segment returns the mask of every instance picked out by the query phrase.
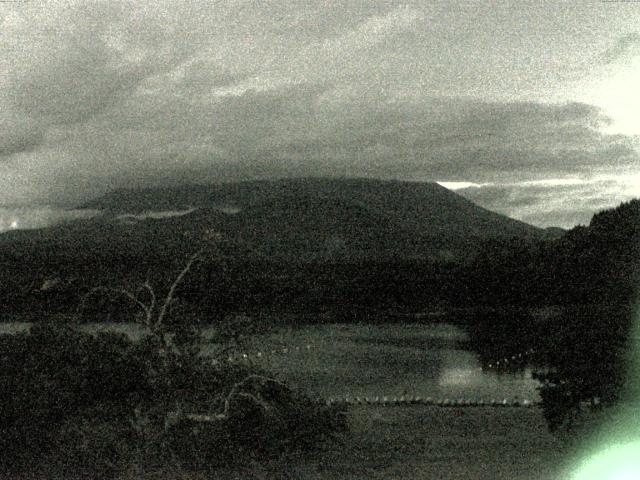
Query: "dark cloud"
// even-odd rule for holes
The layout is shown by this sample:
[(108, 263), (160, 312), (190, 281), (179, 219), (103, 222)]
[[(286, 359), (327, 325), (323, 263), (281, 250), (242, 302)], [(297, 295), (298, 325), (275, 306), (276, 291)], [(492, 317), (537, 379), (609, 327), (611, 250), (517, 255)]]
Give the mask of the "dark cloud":
[[(492, 181), (497, 175), (507, 178), (543, 178), (550, 175), (583, 173), (602, 166), (615, 168), (632, 164), (638, 160), (636, 152), (626, 139), (601, 133), (598, 126), (606, 121), (598, 109), (580, 104), (550, 105), (527, 103), (489, 103), (434, 99), (384, 106), (349, 102), (327, 106), (318, 103), (313, 97), (286, 96), (264, 104), (265, 110), (254, 98), (246, 115), (260, 120), (245, 127), (241, 137), (228, 130), (225, 135), (230, 144), (252, 144), (252, 154), (257, 162), (264, 157), (286, 160), (305, 169), (330, 171), (347, 167), (353, 174), (408, 178), (415, 177), (455, 180)], [(244, 115), (237, 112), (231, 125), (239, 126)], [(291, 113), (280, 117), (268, 113), (274, 111)], [(294, 104), (283, 106), (294, 98)]]
[(9, 119), (4, 119), (0, 118), (0, 162), (17, 153), (31, 151), (43, 143), (44, 139), (44, 130), (37, 125), (27, 121), (20, 121), (14, 118)]
[[(629, 168), (639, 161), (632, 140), (625, 136), (603, 134), (599, 127), (608, 121), (596, 107), (573, 103), (558, 105), (514, 102), (504, 103), (435, 98), (391, 103), (335, 99), (335, 86), (301, 84), (264, 91), (252, 90), (200, 104), (188, 98), (173, 99), (169, 102), (149, 102), (128, 99), (97, 114), (90, 121), (60, 131), (58, 142), (66, 144), (70, 160), (62, 160), (53, 179), (49, 176), (48, 185), (64, 184), (83, 185), (88, 192), (98, 188), (203, 181), (309, 175), (334, 175), (451, 181), (502, 182), (582, 175), (601, 169), (612, 171)], [(484, 205), (523, 218), (545, 221), (540, 216), (525, 213), (521, 207), (551, 200), (529, 189), (527, 194), (496, 197), (496, 201)], [(84, 163), (82, 156), (93, 157)]]
[(613, 46), (604, 51), (601, 56), (601, 60), (603, 64), (611, 64), (621, 60), (636, 56), (640, 53), (640, 32), (632, 32), (618, 38)]
[[(411, 0), (395, 5), (385, 0), (240, 2), (180, 0), (149, 2), (130, 0), (0, 3), (0, 161), (0, 203), (77, 202), (119, 187), (272, 176), (338, 175), (427, 180), (505, 183), (568, 176), (612, 175), (621, 170), (632, 172), (638, 160), (637, 139), (605, 132), (612, 123), (598, 107), (582, 102), (566, 102), (572, 93), (553, 103), (548, 102), (575, 71), (588, 72), (595, 52), (610, 48), (609, 58), (628, 54), (637, 44), (637, 34), (628, 33), (612, 48), (609, 44), (610, 32), (633, 32), (634, 15), (621, 16), (614, 5), (588, 7), (564, 3), (526, 3), (516, 9), (487, 0), (469, 5)], [(499, 197), (491, 204), (526, 216), (525, 204), (543, 201), (544, 194)]]
[[(90, 5), (72, 4), (66, 9), (39, 9), (33, 13), (33, 25), (24, 26), (25, 18), (19, 18), (9, 24), (3, 36), (6, 40), (7, 64), (5, 99), (12, 109), (34, 119), (46, 126), (71, 124), (84, 121), (130, 94), (144, 78), (172, 68), (184, 58), (186, 53), (178, 48), (167, 47), (162, 40), (162, 26), (151, 19), (140, 32), (131, 30), (125, 20), (127, 13), (122, 2), (95, 2)], [(24, 38), (25, 28), (29, 28), (29, 38)]]

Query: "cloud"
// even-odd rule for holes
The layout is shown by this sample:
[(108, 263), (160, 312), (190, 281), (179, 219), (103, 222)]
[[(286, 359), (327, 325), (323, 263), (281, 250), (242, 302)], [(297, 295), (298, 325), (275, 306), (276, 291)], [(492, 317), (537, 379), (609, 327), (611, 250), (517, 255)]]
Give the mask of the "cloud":
[(618, 38), (614, 44), (603, 52), (600, 58), (602, 63), (606, 65), (615, 63), (620, 61), (624, 61), (637, 56), (640, 55), (640, 32), (630, 32)]
[[(0, 204), (61, 203), (74, 205), (115, 188), (228, 179), (308, 175), (337, 175), (499, 184), (590, 177), (638, 167), (637, 139), (602, 133), (610, 121), (596, 107), (578, 102), (544, 103), (544, 95), (522, 97), (521, 91), (550, 91), (576, 54), (559, 41), (569, 35), (567, 44), (580, 45), (600, 31), (607, 33), (623, 18), (612, 14), (600, 25), (590, 11), (564, 4), (559, 15), (550, 7), (523, 6), (517, 13), (485, 1), (468, 8), (445, 2), (408, 1), (398, 7), (382, 0), (355, 0), (348, 2), (275, 2), (164, 0), (149, 3), (131, 0), (91, 1), (0, 3), (0, 72), (0, 120)], [(584, 28), (566, 33), (564, 19), (580, 18)], [(536, 24), (520, 25), (535, 12)], [(515, 34), (522, 34), (522, 46), (514, 45)], [(495, 202), (517, 201), (504, 196)]]
[(617, 175), (587, 177), (582, 179), (570, 178), (483, 185), (478, 188), (463, 188), (456, 192), (485, 207), (536, 225), (545, 226), (559, 226), (567, 228), (573, 227), (577, 223), (588, 224), (594, 212), (615, 206), (621, 202), (637, 197), (640, 192), (640, 176), (622, 173)]
[[(603, 134), (598, 127), (607, 121), (596, 108), (578, 104), (492, 103), (455, 99), (426, 98), (419, 101), (393, 101), (375, 102), (337, 96), (333, 85), (300, 84), (216, 98), (208, 95), (158, 97), (142, 93), (125, 98), (82, 122), (49, 129), (47, 136), (50, 146), (21, 154), (17, 162), (39, 192), (49, 191), (54, 200), (76, 201), (116, 187), (247, 178), (310, 175), (339, 175), (453, 182), (496, 183), (524, 181), (548, 183), (549, 178), (581, 177), (597, 171), (610, 172), (637, 165), (638, 157), (632, 138)], [(55, 173), (46, 165), (56, 163)], [(52, 145), (64, 145), (62, 152)], [(560, 180), (554, 187), (563, 187)]]
[(270, 144), (261, 145), (260, 151), (272, 157), (288, 158), (294, 164), (315, 170), (346, 169), (352, 174), (406, 178), (410, 177), (448, 181), (466, 181), (471, 178), (478, 182), (492, 181), (497, 176), (507, 179), (515, 179), (527, 175), (532, 179), (582, 173), (597, 168), (617, 168), (635, 163), (638, 158), (634, 146), (624, 137), (603, 135), (597, 126), (604, 121), (597, 109), (575, 104), (551, 105), (528, 103), (493, 103), (459, 100), (424, 99), (420, 102), (405, 102), (380, 105), (347, 101), (342, 103), (320, 104), (309, 108), (304, 115), (282, 131), (273, 128), (269, 137)]
[(14, 154), (21, 152), (27, 152), (34, 149), (43, 143), (44, 139), (44, 131), (37, 123), (32, 121), (28, 118), (6, 114), (0, 117), (0, 160), (5, 159)]
[(325, 40), (322, 44), (322, 49), (330, 53), (336, 53), (341, 54), (345, 52), (354, 52), (386, 41), (391, 37), (399, 34), (414, 27), (420, 22), (424, 20), (424, 16), (422, 12), (405, 6), (400, 6), (382, 15), (376, 15), (368, 18), (361, 23), (352, 31), (335, 39), (331, 39)]
[(50, 4), (25, 7), (26, 11), (19, 11), (4, 19), (2, 37), (6, 56), (3, 63), (5, 69), (3, 102), (19, 113), (31, 117), (46, 126), (70, 124), (83, 121), (111, 106), (133, 91), (143, 79), (171, 67), (182, 60), (187, 53), (167, 40), (165, 28), (170, 32), (171, 26), (163, 26), (160, 18), (146, 17), (143, 28), (136, 30), (136, 6), (129, 2), (64, 2), (59, 4)]

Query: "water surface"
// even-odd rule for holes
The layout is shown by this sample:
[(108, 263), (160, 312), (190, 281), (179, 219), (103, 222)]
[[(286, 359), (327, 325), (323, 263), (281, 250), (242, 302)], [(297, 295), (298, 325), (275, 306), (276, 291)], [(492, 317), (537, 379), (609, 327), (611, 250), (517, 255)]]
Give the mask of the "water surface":
[[(484, 367), (480, 363), (478, 355), (469, 349), (466, 334), (457, 327), (447, 324), (395, 324), (391, 325), (325, 324), (292, 328), (279, 328), (271, 333), (248, 338), (237, 352), (233, 361), (252, 362), (265, 368), (306, 391), (323, 398), (340, 397), (387, 397), (415, 396), (449, 399), (491, 400), (520, 399), (538, 400), (537, 383), (532, 377), (532, 369), (527, 366), (516, 372)], [(117, 331), (138, 339), (145, 334), (145, 328), (135, 324), (89, 324), (81, 327), (88, 331)], [(30, 328), (28, 323), (2, 323), (0, 333), (13, 333)], [(211, 336), (215, 329), (211, 327), (204, 332)], [(218, 349), (214, 346), (209, 349), (209, 353)]]

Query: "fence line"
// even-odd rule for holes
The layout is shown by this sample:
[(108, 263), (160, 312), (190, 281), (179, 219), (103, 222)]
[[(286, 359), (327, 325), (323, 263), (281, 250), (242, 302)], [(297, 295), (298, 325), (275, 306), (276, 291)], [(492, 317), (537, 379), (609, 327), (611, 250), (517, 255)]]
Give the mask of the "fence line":
[[(528, 399), (509, 398), (495, 399), (473, 398), (439, 398), (415, 396), (393, 396), (381, 395), (373, 397), (362, 397), (345, 395), (326, 399), (317, 399), (318, 403), (329, 405), (342, 405), (383, 406), (387, 407), (417, 405), (428, 407), (456, 408), (485, 407), (503, 408), (507, 407), (516, 408), (529, 408), (538, 406), (541, 402)], [(271, 356), (277, 356), (288, 355), (292, 353), (308, 353), (313, 350), (322, 349), (312, 344), (307, 344), (303, 346), (282, 347), (249, 353), (239, 353), (227, 356), (224, 360), (231, 362), (245, 362), (262, 360)], [(477, 367), (478, 371), (496, 370), (525, 359), (535, 353), (534, 348), (523, 352), (487, 363), (485, 367)], [(219, 360), (213, 359), (213, 364), (219, 363)]]
[[(283, 347), (249, 353), (245, 352), (229, 355), (224, 359), (229, 362), (246, 361), (257, 361), (269, 357), (287, 355), (296, 352), (309, 352), (320, 348), (312, 344), (306, 344), (305, 346)], [(489, 362), (484, 366), (476, 367), (476, 371), (498, 370), (503, 367), (506, 367), (520, 361), (524, 360), (535, 353), (535, 349), (531, 348), (529, 350), (515, 354), (510, 357), (506, 357)], [(215, 364), (219, 362), (216, 358), (211, 361)]]
[(331, 398), (318, 401), (327, 405), (356, 405), (389, 406), (387, 407), (397, 406), (418, 405), (450, 408), (451, 407), (461, 408), (466, 407), (502, 407), (529, 408), (540, 405), (540, 402), (535, 402), (528, 399), (521, 400), (516, 398), (511, 399), (505, 398), (500, 400), (496, 399), (487, 400), (483, 399), (460, 399), (438, 398), (414, 396), (390, 397), (386, 396), (366, 397), (357, 397), (343, 396), (345, 397)]

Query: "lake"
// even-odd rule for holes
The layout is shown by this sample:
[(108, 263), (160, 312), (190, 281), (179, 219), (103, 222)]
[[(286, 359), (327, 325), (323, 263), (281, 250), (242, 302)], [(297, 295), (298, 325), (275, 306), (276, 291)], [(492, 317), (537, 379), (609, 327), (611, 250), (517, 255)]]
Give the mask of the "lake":
[[(422, 324), (410, 323), (385, 325), (355, 324), (327, 324), (277, 328), (269, 333), (248, 338), (243, 349), (236, 353), (234, 361), (252, 362), (274, 373), (283, 379), (313, 395), (324, 398), (383, 397), (419, 396), (423, 398), (443, 399), (500, 400), (505, 399), (538, 400), (537, 383), (532, 377), (531, 368), (525, 366), (515, 373), (493, 368), (482, 367), (477, 354), (468, 349), (466, 333), (450, 324)], [(144, 330), (136, 324), (93, 324), (82, 326), (88, 330), (113, 330), (122, 332), (136, 338), (144, 334)], [(28, 328), (28, 324), (0, 323), (0, 333), (12, 333)]]
[(533, 379), (531, 368), (525, 367), (513, 374), (496, 369), (483, 369), (477, 354), (468, 349), (465, 333), (457, 327), (447, 324), (398, 324), (388, 325), (326, 324), (283, 329), (252, 339), (248, 351), (250, 359), (279, 374), (292, 383), (324, 398), (339, 397), (414, 396), (455, 399), (481, 399), (486, 401), (517, 398), (535, 401), (539, 399), (537, 391), (538, 382)]

